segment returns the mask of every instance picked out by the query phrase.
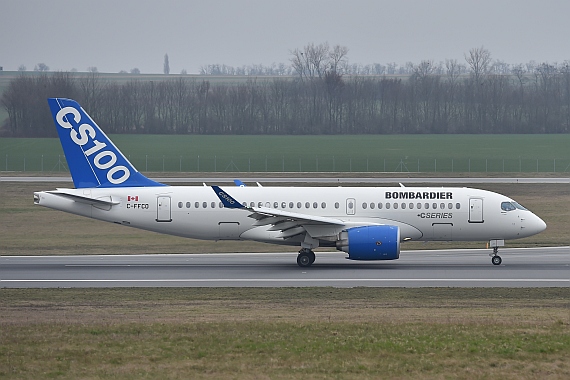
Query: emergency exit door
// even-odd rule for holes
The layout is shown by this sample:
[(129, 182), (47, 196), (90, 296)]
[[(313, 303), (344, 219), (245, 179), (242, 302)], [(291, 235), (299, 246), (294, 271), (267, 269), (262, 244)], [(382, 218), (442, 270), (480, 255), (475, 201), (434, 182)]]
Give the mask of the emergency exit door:
[(483, 199), (479, 198), (470, 198), (469, 203), (469, 222), (472, 223), (482, 223), (484, 222), (483, 215)]
[(157, 217), (156, 221), (159, 222), (170, 222), (172, 221), (171, 214), (171, 198), (167, 196), (161, 196), (157, 197)]

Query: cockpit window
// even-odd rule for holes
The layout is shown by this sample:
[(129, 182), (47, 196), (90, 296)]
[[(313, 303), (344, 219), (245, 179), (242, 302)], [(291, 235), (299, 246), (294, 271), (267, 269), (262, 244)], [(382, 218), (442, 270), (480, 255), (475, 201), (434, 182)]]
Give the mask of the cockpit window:
[(515, 205), (513, 203), (509, 202), (502, 202), (501, 205), (501, 209), (504, 211), (512, 211), (516, 209)]
[(518, 203), (514, 201), (510, 201), (512, 202), (502, 202), (501, 205), (501, 209), (504, 211), (512, 211), (516, 209), (522, 210), (526, 211), (527, 209)]
[(512, 203), (516, 208), (520, 210), (526, 210), (524, 211), (528, 210), (523, 206), (518, 203), (513, 201)]

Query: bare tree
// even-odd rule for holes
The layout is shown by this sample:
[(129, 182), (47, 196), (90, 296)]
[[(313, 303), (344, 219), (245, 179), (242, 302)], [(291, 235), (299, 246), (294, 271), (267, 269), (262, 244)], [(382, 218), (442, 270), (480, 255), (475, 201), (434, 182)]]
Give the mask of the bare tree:
[(422, 79), (426, 78), (428, 76), (433, 74), (435, 70), (435, 67), (432, 60), (423, 60), (419, 65), (415, 65), (411, 64), (411, 70), (415, 76), (416, 76)]
[(446, 71), (447, 76), (448, 80), (453, 87), (456, 82), (458, 77), (462, 74), (464, 70), (464, 66), (458, 63), (459, 62), (455, 59), (446, 59), (445, 63)]
[(481, 84), (481, 80), (483, 76), (487, 74), (489, 71), (491, 60), (491, 55), (489, 51), (482, 46), (478, 48), (472, 48), (469, 52), (469, 54), (465, 54), (465, 58), (468, 64), (475, 79), (475, 83)]
[(331, 51), (328, 42), (317, 45), (311, 43), (307, 45), (302, 49), (296, 49), (291, 51), (292, 57), (290, 60), (294, 69), (301, 78), (323, 78), (328, 71), (339, 72), (340, 67), (347, 64), (347, 58), (348, 48), (338, 45), (334, 46)]
[(330, 69), (336, 73), (342, 72), (341, 67), (348, 62), (347, 55), (349, 49), (345, 46), (335, 45), (332, 50), (329, 54), (330, 65)]

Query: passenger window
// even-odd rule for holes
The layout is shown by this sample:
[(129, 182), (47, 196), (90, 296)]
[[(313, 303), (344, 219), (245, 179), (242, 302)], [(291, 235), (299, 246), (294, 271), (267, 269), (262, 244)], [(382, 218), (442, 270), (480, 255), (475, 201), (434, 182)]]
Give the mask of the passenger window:
[(258, 207), (261, 208), (263, 204), (263, 202), (258, 202)]
[(183, 202), (178, 202), (178, 207), (181, 208), (183, 207)]
[(203, 208), (207, 208), (207, 202), (203, 202)]
[(318, 208), (318, 203), (316, 202), (313, 203), (313, 208), (316, 208), (314, 209)]
[(433, 203), (432, 206), (433, 209), (437, 209), (437, 204), (435, 203)]
[(211, 208), (214, 208), (212, 209), (216, 208), (216, 203), (215, 202), (211, 202)]
[(292, 209), (294, 208), (294, 203), (292, 202), (289, 203), (289, 208)]
[(370, 203), (370, 208), (373, 209), (375, 208), (375, 204), (374, 203)]
[(412, 203), (410, 203), (409, 206), (410, 209), (413, 209), (414, 208), (414, 204)]
[(305, 208), (308, 208), (306, 209), (310, 208), (310, 203), (308, 202), (305, 203)]
[(420, 204), (418, 201), (417, 206), (417, 208), (420, 209), (422, 208), (421, 202)]
[(199, 202), (195, 202), (195, 208), (199, 208)]
[(336, 202), (335, 205), (335, 209), (339, 209), (340, 205), (339, 202)]
[(252, 209), (255, 205), (255, 203), (254, 202), (250, 202), (250, 206)]
[(390, 203), (386, 203), (386, 209), (390, 209)]
[(451, 209), (453, 208), (453, 204), (452, 203), (448, 203), (448, 209), (452, 210)]
[(272, 208), (278, 208), (278, 202), (274, 202), (274, 207)]
[(396, 203), (394, 203), (393, 207), (395, 208), (393, 209), (398, 209), (398, 204)]
[(363, 203), (362, 206), (363, 209), (367, 209), (367, 204), (365, 203)]
[(428, 210), (430, 206), (429, 207), (429, 203), (425, 203), (425, 209)]
[(300, 209), (302, 206), (301, 202), (298, 202), (297, 204), (297, 208)]
[(378, 205), (378, 209), (382, 209), (383, 207), (383, 203), (379, 202)]
[(456, 209), (460, 209), (461, 206), (460, 203), (456, 203)]
[(186, 202), (186, 208), (191, 208), (191, 202)]
[(222, 203), (223, 202), (219, 202), (218, 206), (219, 208), (223, 208), (224, 207)]
[(406, 204), (404, 203), (402, 203), (401, 206), (402, 209), (406, 209)]
[(326, 203), (324, 202), (321, 203), (321, 208), (324, 209), (326, 208)]
[(445, 209), (445, 204), (443, 203), (441, 203), (440, 206), (441, 209)]

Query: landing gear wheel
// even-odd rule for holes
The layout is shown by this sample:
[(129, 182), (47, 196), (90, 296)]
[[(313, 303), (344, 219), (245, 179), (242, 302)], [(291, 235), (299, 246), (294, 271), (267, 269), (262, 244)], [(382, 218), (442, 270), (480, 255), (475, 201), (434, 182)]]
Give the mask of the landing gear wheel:
[(495, 265), (500, 265), (502, 262), (502, 258), (500, 256), (496, 255), (492, 257), (492, 264)]
[(312, 265), (314, 263), (315, 259), (315, 255), (313, 251), (306, 249), (304, 249), (299, 252), (299, 254), (297, 258), (297, 264), (301, 267), (308, 267)]

